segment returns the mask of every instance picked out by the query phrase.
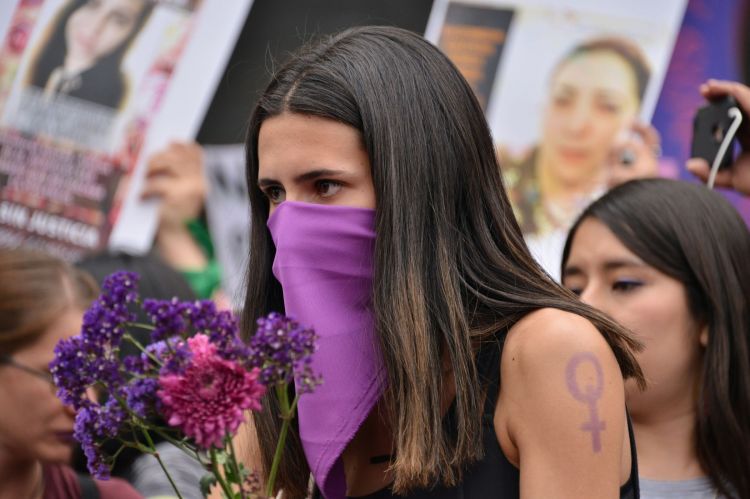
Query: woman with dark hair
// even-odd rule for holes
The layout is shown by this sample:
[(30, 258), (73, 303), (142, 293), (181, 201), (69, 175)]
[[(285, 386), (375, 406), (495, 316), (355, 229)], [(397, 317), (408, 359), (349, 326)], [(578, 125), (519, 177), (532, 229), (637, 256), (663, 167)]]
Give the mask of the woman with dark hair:
[(568, 237), (562, 262), (564, 284), (587, 302), (631, 329), (646, 345), (638, 359), (649, 385), (645, 392), (626, 384), (637, 444), (642, 498), (750, 498), (750, 301), (750, 232), (731, 204), (718, 194), (702, 186), (662, 179), (627, 182), (593, 203), (578, 219)]
[(122, 59), (148, 18), (153, 6), (151, 0), (72, 0), (62, 8), (50, 28), (49, 34), (29, 72), (28, 83), (43, 90), (45, 96), (64, 94), (115, 109), (121, 105), (127, 89), (126, 79), (121, 70)]
[[(479, 103), (458, 71), (440, 51), (413, 32), (387, 27), (361, 27), (348, 30), (302, 50), (274, 75), (251, 116), (247, 144), (247, 177), (252, 209), (251, 245), (244, 325), (251, 335), (255, 318), (279, 310), (316, 329), (320, 339), (311, 367), (323, 377), (322, 385), (299, 398), (297, 423), (291, 431), (276, 481), (286, 497), (305, 497), (310, 472), (318, 493), (329, 499), (350, 496), (376, 498), (396, 497), (637, 497), (637, 480), (624, 403), (623, 376), (643, 381), (631, 351), (637, 344), (624, 330), (553, 282), (530, 257), (506, 196), (490, 134)], [(277, 398), (271, 397), (265, 411), (254, 415), (254, 430), (247, 435), (247, 460), (268, 475), (280, 426)]]
[[(637, 118), (651, 72), (648, 61), (639, 46), (624, 37), (595, 38), (574, 47), (554, 67), (550, 75), (549, 90), (542, 116), (539, 142), (530, 153), (520, 159), (511, 157), (503, 151), (499, 151), (510, 200), (522, 230), (532, 251), (546, 265), (549, 272), (555, 276), (566, 232), (577, 216), (590, 202), (606, 190), (608, 156), (616, 140)], [(551, 267), (546, 261), (551, 258), (555, 261)]]
[(119, 499), (133, 499), (141, 497), (126, 483), (115, 479), (105, 482), (95, 481), (87, 476), (77, 474), (68, 465), (72, 455), (74, 420), (74, 411), (64, 406), (55, 394), (56, 390), (48, 369), (56, 342), (79, 332), (84, 312), (97, 293), (97, 286), (90, 276), (53, 257), (27, 249), (0, 249), (0, 408), (0, 498), (28, 498), (85, 499), (92, 497)]

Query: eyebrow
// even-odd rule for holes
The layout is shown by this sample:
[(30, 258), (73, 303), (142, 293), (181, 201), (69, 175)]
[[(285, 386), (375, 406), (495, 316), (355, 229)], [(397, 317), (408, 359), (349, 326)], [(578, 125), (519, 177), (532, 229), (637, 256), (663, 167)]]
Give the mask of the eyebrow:
[[(322, 169), (318, 169), (316, 170), (312, 170), (299, 175), (294, 178), (294, 183), (302, 183), (319, 178), (324, 177), (338, 176), (348, 173), (344, 170)], [(271, 185), (277, 185), (280, 183), (275, 180), (267, 178), (260, 178), (258, 181), (258, 187), (265, 187)]]
[[(595, 87), (594, 91), (597, 96), (608, 98), (623, 99), (627, 98), (627, 93), (620, 90), (606, 87)], [(578, 86), (563, 82), (557, 87), (557, 91), (572, 94), (578, 93)], [(553, 93), (555, 90), (553, 87)]]
[[(604, 263), (602, 267), (606, 271), (611, 271), (629, 267), (642, 268), (647, 266), (643, 263), (638, 261), (624, 259), (618, 260), (611, 260)], [(578, 276), (584, 274), (583, 270), (578, 266), (575, 265), (566, 266), (563, 270), (562, 277)]]
[(597, 95), (610, 99), (618, 99), (622, 100), (627, 98), (627, 94), (619, 90), (603, 88), (600, 88), (596, 90)]

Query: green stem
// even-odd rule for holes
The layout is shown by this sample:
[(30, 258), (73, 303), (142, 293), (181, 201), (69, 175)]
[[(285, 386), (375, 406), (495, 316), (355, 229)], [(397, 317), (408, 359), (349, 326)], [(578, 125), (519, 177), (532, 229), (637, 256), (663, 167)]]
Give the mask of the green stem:
[(293, 400), (289, 413), (289, 417), (292, 418), (295, 413), (299, 399), (300, 394), (295, 394), (295, 398)]
[(170, 443), (179, 448), (183, 450), (189, 454), (193, 449), (185, 445), (187, 441), (186, 439), (179, 440), (174, 438), (166, 432), (162, 430), (157, 427), (154, 427), (149, 429)]
[(168, 434), (164, 431), (156, 427), (152, 427), (151, 430), (165, 440), (179, 449), (192, 459), (194, 459), (203, 466), (207, 466), (205, 460), (200, 458), (201, 456), (196, 448), (186, 444), (187, 440), (186, 439), (178, 440)]
[(240, 498), (245, 499), (244, 489), (243, 484), (243, 479), (237, 459), (237, 455), (234, 447), (233, 442), (231, 435), (227, 435), (226, 439), (228, 440), (229, 444), (228, 446), (229, 448), (231, 463), (235, 476), (238, 477), (239, 482)]
[(129, 334), (124, 334), (122, 338), (128, 340), (132, 344), (140, 351), (161, 368), (162, 364), (157, 357), (143, 347), (140, 342), (139, 342)]
[(222, 475), (219, 470), (216, 457), (216, 452), (214, 448), (211, 448), (210, 452), (211, 464), (213, 471), (218, 483), (228, 499), (233, 499), (234, 495), (229, 486), (225, 481)]
[(167, 477), (178, 498), (179, 499), (183, 499), (174, 481), (163, 462), (159, 454), (156, 450), (155, 445), (147, 429), (142, 429), (142, 432), (153, 451), (152, 454), (157, 460), (163, 471)]
[(155, 326), (149, 324), (133, 322), (127, 322), (126, 325), (140, 328), (148, 330), (156, 330)]
[(281, 412), (282, 424), (270, 472), (266, 489), (266, 495), (272, 498), (274, 491), (274, 485), (285, 446), (285, 442), (291, 421), (292, 415), (288, 398), (288, 394), (286, 384), (280, 386), (276, 386), (276, 390), (280, 405)]

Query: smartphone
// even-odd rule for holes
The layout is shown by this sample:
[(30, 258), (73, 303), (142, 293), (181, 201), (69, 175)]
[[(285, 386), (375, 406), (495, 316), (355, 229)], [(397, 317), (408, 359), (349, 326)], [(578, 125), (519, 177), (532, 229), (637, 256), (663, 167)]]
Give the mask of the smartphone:
[[(698, 109), (693, 122), (693, 136), (691, 148), (691, 157), (702, 158), (712, 165), (733, 121), (733, 117), (729, 115), (729, 110), (734, 107), (739, 108), (734, 98), (729, 95), (712, 101), (707, 105)], [(723, 169), (731, 166), (734, 160), (735, 139), (732, 137), (732, 142), (727, 149), (718, 168)]]

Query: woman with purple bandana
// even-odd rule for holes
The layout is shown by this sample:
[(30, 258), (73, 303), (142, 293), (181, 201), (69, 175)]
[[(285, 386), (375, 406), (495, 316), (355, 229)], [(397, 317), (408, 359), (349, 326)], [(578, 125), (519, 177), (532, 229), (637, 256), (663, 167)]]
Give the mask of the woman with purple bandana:
[[(300, 398), (298, 423), (290, 435), (277, 482), (285, 497), (442, 498), (593, 498), (638, 497), (637, 465), (624, 402), (623, 376), (644, 383), (632, 352), (638, 345), (624, 329), (576, 299), (544, 273), (529, 254), (506, 196), (486, 121), (470, 88), (447, 58), (419, 36), (394, 27), (353, 28), (303, 50), (275, 74), (250, 119), (247, 149), (247, 174), (253, 216), (245, 324), (270, 311), (282, 311), (315, 328), (320, 338), (312, 367), (323, 375), (323, 385)], [(268, 472), (281, 422), (273, 398), (264, 412), (256, 414), (245, 445), (250, 465)]]

